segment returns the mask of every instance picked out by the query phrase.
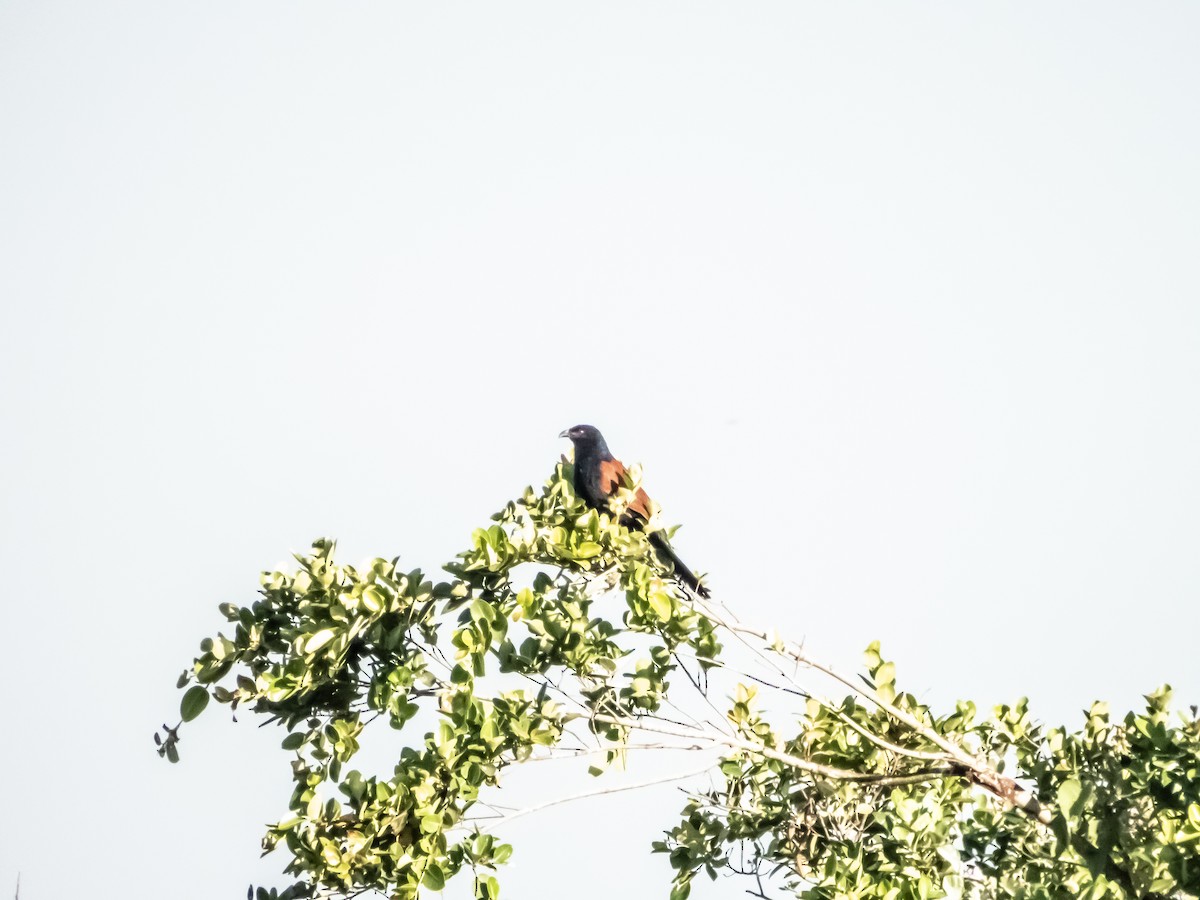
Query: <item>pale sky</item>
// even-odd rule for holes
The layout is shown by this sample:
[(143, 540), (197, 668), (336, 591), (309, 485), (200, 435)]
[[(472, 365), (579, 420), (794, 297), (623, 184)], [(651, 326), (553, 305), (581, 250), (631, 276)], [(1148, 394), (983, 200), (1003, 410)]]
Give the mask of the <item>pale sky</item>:
[[(279, 735), (213, 710), (184, 732), (180, 766), (158, 760), (150, 735), (178, 713), (174, 678), (220, 622), (217, 603), (250, 601), (260, 572), (322, 535), (338, 537), (343, 560), (392, 555), (436, 571), (503, 502), (544, 479), (567, 446), (557, 432), (579, 421), (597, 424), (681, 530), (676, 548), (743, 617), (803, 639), (811, 652), (847, 667), (873, 638), (898, 662), (901, 684), (936, 704), (967, 696), (985, 707), (1029, 694), (1039, 716), (1069, 723), (1096, 697), (1122, 711), (1165, 680), (1185, 703), (1200, 702), (1200, 252), (1200, 8), (1193, 4), (377, 3), (0, 0), (0, 555), (5, 580), (0, 896), (21, 878), (21, 898), (243, 898), (247, 882), (283, 885), (284, 854), (257, 859), (262, 825), (283, 815), (290, 787)], [(549, 809), (513, 825), (514, 863), (501, 872), (504, 897), (665, 898), (672, 870), (647, 850), (684, 802), (673, 787)], [(514, 806), (595, 785), (564, 774), (513, 780)], [(723, 880), (695, 897), (743, 897), (744, 883)], [(633, 761), (634, 781), (662, 769)]]

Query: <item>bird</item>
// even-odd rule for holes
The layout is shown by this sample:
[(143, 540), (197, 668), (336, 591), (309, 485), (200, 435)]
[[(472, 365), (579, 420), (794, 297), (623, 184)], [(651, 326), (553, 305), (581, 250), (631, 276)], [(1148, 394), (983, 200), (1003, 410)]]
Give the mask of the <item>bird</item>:
[[(564, 430), (558, 437), (571, 439), (575, 451), (574, 470), (574, 486), (576, 494), (591, 508), (605, 512), (615, 512), (611, 502), (621, 485), (627, 468), (612, 455), (601, 432), (592, 425), (580, 424)], [(700, 580), (680, 559), (661, 532), (656, 530), (645, 531), (652, 515), (652, 503), (642, 488), (638, 487), (632, 500), (627, 503), (620, 521), (626, 528), (643, 531), (659, 557), (684, 584), (703, 598), (708, 598), (710, 593)]]

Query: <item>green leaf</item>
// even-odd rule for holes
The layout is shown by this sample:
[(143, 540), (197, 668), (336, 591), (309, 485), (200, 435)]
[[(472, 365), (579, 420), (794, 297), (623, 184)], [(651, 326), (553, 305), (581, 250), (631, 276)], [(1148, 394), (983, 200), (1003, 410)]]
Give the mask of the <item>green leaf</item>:
[(332, 628), (325, 628), (311, 635), (304, 644), (304, 653), (313, 653), (320, 649), (330, 642), (336, 634), (336, 630)]
[(893, 662), (886, 661), (879, 666), (875, 673), (875, 681), (877, 686), (895, 683), (895, 666)]
[(474, 887), (474, 895), (477, 900), (496, 900), (499, 895), (499, 887), (497, 879), (493, 876), (485, 875), (480, 875), (476, 877)]
[(673, 607), (670, 596), (663, 592), (655, 591), (649, 595), (649, 605), (657, 617), (661, 620), (668, 620), (671, 616)]
[(868, 669), (873, 669), (879, 665), (882, 660), (881, 655), (881, 643), (877, 640), (871, 643), (866, 649), (864, 653), (864, 660), (865, 664)]
[(383, 609), (384, 598), (381, 592), (376, 587), (372, 586), (365, 589), (362, 595), (362, 600), (367, 609), (372, 612), (379, 612)]
[(435, 862), (430, 861), (426, 869), (422, 881), (424, 885), (434, 891), (440, 891), (444, 889), (445, 883), (445, 874), (439, 865)]
[(192, 721), (201, 714), (208, 704), (210, 696), (205, 688), (197, 685), (189, 689), (184, 695), (181, 701), (180, 710), (181, 717), (184, 722)]
[(1057, 842), (1057, 848), (1056, 852), (1060, 853), (1069, 845), (1070, 835), (1067, 818), (1060, 809), (1058, 814), (1053, 817), (1049, 827)]
[(1063, 782), (1058, 789), (1057, 802), (1064, 814), (1069, 820), (1077, 818), (1081, 807), (1082, 785), (1078, 779), (1072, 778)]

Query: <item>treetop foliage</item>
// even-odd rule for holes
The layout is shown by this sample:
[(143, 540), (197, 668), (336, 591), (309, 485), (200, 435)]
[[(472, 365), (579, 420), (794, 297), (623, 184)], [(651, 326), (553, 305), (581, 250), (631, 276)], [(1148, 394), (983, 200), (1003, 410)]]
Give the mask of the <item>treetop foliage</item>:
[[(498, 897), (498, 870), (514, 850), (499, 837), (513, 815), (487, 815), (508, 768), (548, 756), (577, 756), (597, 777), (652, 748), (680, 748), (713, 759), (706, 784), (692, 786), (680, 816), (654, 845), (672, 868), (671, 900), (685, 899), (697, 874), (741, 873), (758, 896), (924, 900), (931, 898), (1200, 897), (1200, 722), (1195, 711), (1172, 712), (1168, 687), (1148, 695), (1146, 710), (1114, 718), (1103, 703), (1093, 704), (1082, 729), (1047, 728), (1032, 717), (1024, 699), (984, 715), (968, 700), (936, 711), (903, 690), (876, 642), (867, 649), (863, 674), (850, 678), (812, 659), (797, 644), (742, 623), (724, 606), (679, 587), (661, 568), (644, 535), (582, 504), (572, 492), (569, 463), (561, 463), (540, 493), (531, 488), (493, 517), (436, 581), (382, 558), (358, 568), (335, 561), (333, 541), (317, 540), (292, 571), (263, 572), (258, 597), (246, 605), (220, 604), (227, 626), (200, 644), (200, 654), (180, 678), (182, 721), (194, 720), (214, 700), (233, 709), (250, 709), (281, 729), (294, 784), (285, 815), (263, 837), (263, 851), (283, 851), (291, 887), (257, 891), (258, 898), (339, 897), (374, 891), (403, 900), (469, 871), (479, 900)], [(368, 775), (350, 766), (373, 721), (409, 737), (392, 771)], [(176, 762), (180, 729), (164, 729), (159, 753)], [(639, 472), (631, 468), (626, 491), (636, 490)]]

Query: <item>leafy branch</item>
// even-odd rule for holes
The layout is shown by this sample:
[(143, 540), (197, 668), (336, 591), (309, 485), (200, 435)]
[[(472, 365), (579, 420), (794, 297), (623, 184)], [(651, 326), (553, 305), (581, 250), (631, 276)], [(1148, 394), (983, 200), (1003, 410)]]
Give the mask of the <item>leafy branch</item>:
[[(247, 605), (221, 604), (227, 630), (201, 642), (200, 653), (179, 681), (183, 724), (216, 702), (280, 728), (294, 783), (287, 814), (264, 834), (263, 850), (285, 850), (291, 886), (254, 892), (262, 900), (355, 896), (372, 890), (407, 899), (469, 871), (479, 900), (498, 896), (497, 870), (514, 851), (495, 836), (513, 820), (559, 803), (709, 774), (708, 788), (691, 790), (679, 821), (655, 845), (675, 869), (671, 900), (684, 900), (697, 873), (752, 876), (759, 897), (768, 887), (811, 898), (1047, 897), (1064, 888), (1089, 897), (1196, 896), (1200, 877), (1200, 728), (1195, 715), (1171, 715), (1167, 689), (1148, 696), (1148, 711), (1114, 723), (1098, 703), (1080, 732), (1045, 728), (1030, 717), (1025, 700), (982, 718), (968, 700), (941, 714), (898, 688), (895, 665), (872, 643), (858, 680), (814, 659), (802, 645), (743, 622), (724, 605), (689, 592), (662, 569), (645, 536), (577, 501), (565, 462), (539, 492), (528, 489), (493, 518), (435, 581), (381, 558), (357, 568), (335, 562), (333, 541), (318, 540), (292, 571), (263, 572), (258, 598)], [(702, 754), (706, 764), (695, 771), (590, 791), (516, 809), (498, 802), (506, 769), (550, 758), (586, 759), (597, 778), (651, 748)], [(385, 725), (410, 737), (391, 772), (373, 775), (349, 768), (362, 742)], [(180, 725), (155, 736), (161, 756), (177, 761)]]

